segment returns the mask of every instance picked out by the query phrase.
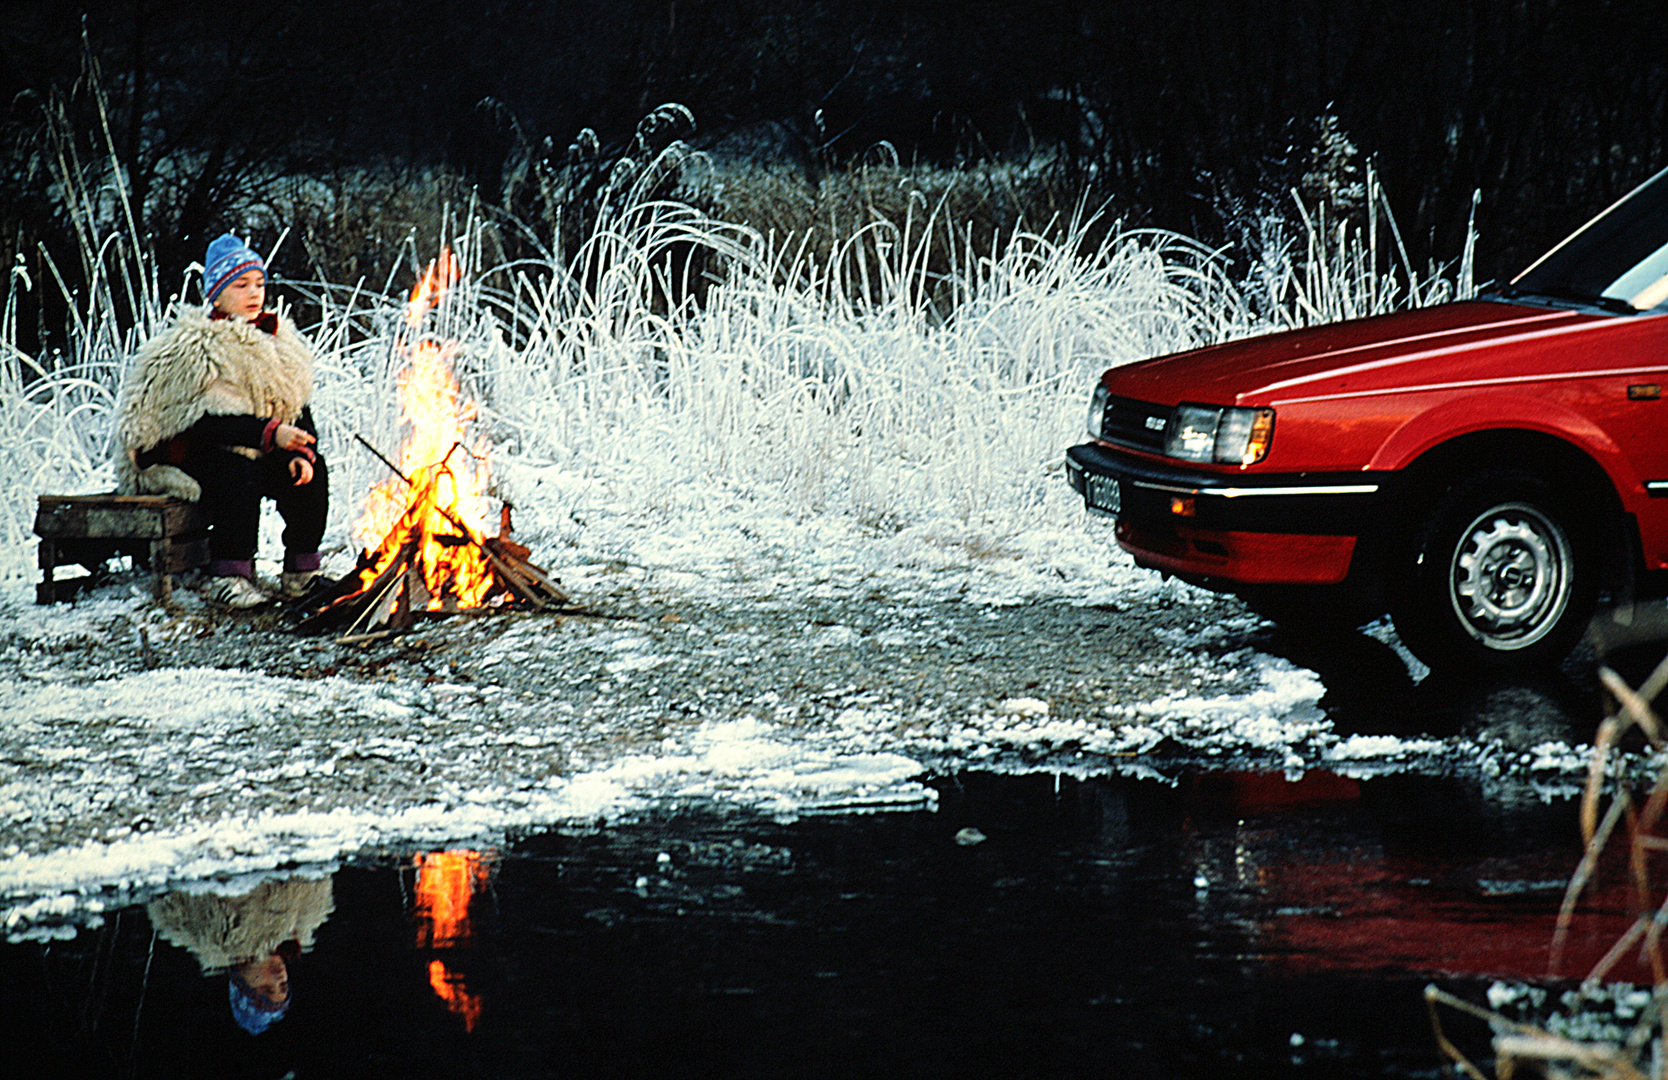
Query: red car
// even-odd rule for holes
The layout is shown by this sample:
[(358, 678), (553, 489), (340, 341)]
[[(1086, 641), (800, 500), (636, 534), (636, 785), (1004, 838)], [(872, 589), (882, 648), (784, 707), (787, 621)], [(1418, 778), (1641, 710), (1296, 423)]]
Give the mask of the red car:
[(1116, 540), (1138, 563), (1213, 590), (1235, 593), (1275, 621), (1354, 625), (1387, 611), (1408, 649), (1434, 669), (1494, 669), (1558, 663), (1580, 638), (1601, 595), (1624, 600), (1650, 575), (1668, 568), (1668, 198), (1668, 169), (1604, 212), (1508, 284), (1473, 300), (1247, 339), (1113, 368), (1102, 375), (1089, 410), (1090, 441), (1067, 451), (1067, 477), (1092, 511), (1116, 516)]

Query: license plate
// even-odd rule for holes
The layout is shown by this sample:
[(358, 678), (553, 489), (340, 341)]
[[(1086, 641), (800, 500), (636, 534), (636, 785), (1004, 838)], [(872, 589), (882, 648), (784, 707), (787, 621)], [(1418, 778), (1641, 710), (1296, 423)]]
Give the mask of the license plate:
[(1121, 498), (1119, 482), (1115, 478), (1093, 474), (1085, 474), (1085, 502), (1089, 509), (1116, 516), (1121, 510)]

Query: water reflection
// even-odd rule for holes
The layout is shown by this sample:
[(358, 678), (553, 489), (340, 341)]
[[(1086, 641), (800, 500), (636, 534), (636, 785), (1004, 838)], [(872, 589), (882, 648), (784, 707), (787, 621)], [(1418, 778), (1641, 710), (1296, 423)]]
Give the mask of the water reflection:
[[(21, 1074), (314, 1076), (347, 1072), (546, 1076), (1099, 1074), (1113, 1060), (1129, 1075), (1431, 1075), (1439, 1065), (1419, 991), (1430, 978), (1477, 1001), (1495, 976), (1539, 977), (1577, 833), (1569, 804), (1522, 799), (1507, 786), (1455, 780), (1349, 777), (1313, 770), (1294, 783), (1279, 774), (1210, 772), (1156, 780), (967, 774), (939, 779), (939, 811), (775, 821), (707, 813), (671, 813), (605, 829), (527, 837), (502, 850), (442, 849), (340, 870), (332, 879), (179, 890), (69, 941), (0, 947), (0, 1038), (22, 1050)], [(284, 1021), (254, 1040), (227, 1021), (227, 989), (205, 997), (202, 974), (283, 952), (287, 940), (307, 964)], [(1615, 931), (1604, 910), (1584, 914), (1584, 949)], [(987, 837), (975, 846), (955, 841), (968, 828)], [(167, 941), (152, 957), (152, 924)]]
[[(1499, 777), (1462, 781), (1415, 777), (1384, 777), (1360, 782), (1316, 769), (1294, 783), (1275, 773), (1217, 773), (1188, 780), (1188, 845), (1201, 916), (1216, 921), (1238, 920), (1246, 930), (1249, 954), (1275, 969), (1297, 972), (1394, 970), (1421, 974), (1528, 980), (1581, 976), (1603, 957), (1634, 921), (1630, 887), (1622, 866), (1609, 867), (1583, 899), (1562, 962), (1553, 970), (1551, 947), (1560, 901), (1580, 854), (1571, 802), (1548, 799)], [(1618, 977), (1650, 982), (1649, 972), (1636, 965), (1618, 970)]]
[(287, 1015), (291, 1002), (290, 963), (313, 946), (315, 933), (335, 909), (331, 878), (292, 877), (262, 882), (248, 891), (227, 894), (206, 885), (202, 890), (169, 892), (148, 902), (145, 910), (157, 935), (191, 953), (206, 976), (225, 976), (231, 1016), (240, 1028), (256, 1036)]
[[(475, 895), (485, 891), (491, 882), (494, 855), (465, 850), (431, 852), (414, 858), (415, 872), (413, 918), (416, 928), (416, 944), (419, 949), (446, 950), (469, 944), (473, 931), (468, 912)], [(429, 985), (452, 1013), (462, 1016), (466, 1032), (473, 1032), (481, 1017), (481, 998), (469, 990), (462, 975), (450, 969), (445, 960), (437, 957), (428, 962)]]

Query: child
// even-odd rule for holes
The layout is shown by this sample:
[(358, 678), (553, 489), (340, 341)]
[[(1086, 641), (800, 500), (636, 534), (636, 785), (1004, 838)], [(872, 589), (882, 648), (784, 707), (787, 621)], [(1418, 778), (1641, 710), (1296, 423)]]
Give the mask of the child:
[(230, 896), (212, 892), (174, 891), (152, 899), (145, 908), (152, 927), (162, 938), (191, 952), (206, 975), (224, 973), (228, 976), (228, 999), (235, 1022), (251, 1034), (259, 1034), (285, 1015), (290, 1003), (289, 963), (313, 947), (315, 934), (335, 909), (332, 878), (311, 879), (300, 876), (261, 882), (246, 894)]
[(205, 505), (210, 522), (209, 598), (227, 608), (242, 609), (265, 603), (268, 597), (253, 580), (261, 498), (272, 498), (285, 524), (281, 591), (288, 597), (303, 596), (319, 575), (319, 547), (326, 521), (328, 494), (326, 464), (315, 448), (316, 432), (309, 405), (313, 390), (313, 353), (287, 317), (265, 310), (266, 278), (262, 257), (229, 232), (210, 243), (204, 263), (204, 290), (209, 310), (181, 310), (171, 324), (141, 347), (126, 377), (116, 423), (118, 485), (122, 491), (169, 494)]

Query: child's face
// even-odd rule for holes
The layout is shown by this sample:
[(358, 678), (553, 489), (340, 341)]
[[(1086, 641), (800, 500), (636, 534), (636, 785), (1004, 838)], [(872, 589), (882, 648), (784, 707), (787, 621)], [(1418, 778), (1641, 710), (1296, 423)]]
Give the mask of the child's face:
[(266, 287), (264, 273), (259, 270), (249, 270), (224, 287), (214, 300), (214, 307), (229, 316), (252, 320), (263, 312)]
[(248, 961), (238, 966), (238, 973), (248, 986), (271, 1005), (281, 1005), (288, 1001), (289, 989), (287, 967), (283, 958), (276, 953), (266, 958)]

